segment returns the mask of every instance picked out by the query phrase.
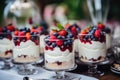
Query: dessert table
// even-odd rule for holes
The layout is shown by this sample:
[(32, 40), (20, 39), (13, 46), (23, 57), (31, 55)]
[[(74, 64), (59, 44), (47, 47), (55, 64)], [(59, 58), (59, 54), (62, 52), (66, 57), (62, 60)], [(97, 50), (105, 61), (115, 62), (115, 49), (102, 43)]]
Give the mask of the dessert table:
[[(87, 74), (83, 74), (87, 71), (88, 67), (88, 66), (84, 64), (76, 64), (78, 65), (76, 69), (72, 71), (66, 72), (66, 74), (71, 76), (72, 74), (73, 77), (77, 76), (75, 77), (79, 77), (83, 78), (81, 79), (80, 80), (120, 80), (120, 74), (113, 73), (110, 69), (111, 65), (112, 64), (100, 65), (98, 67), (99, 70), (104, 72), (106, 74), (103, 76), (95, 76), (97, 77), (93, 76), (95, 77), (91, 76), (92, 77), (85, 75)], [(10, 70), (0, 70), (0, 80), (23, 80), (23, 77), (27, 76), (25, 75), (19, 75), (16, 70), (17, 69), (13, 68)], [(30, 75), (26, 75), (29, 76), (30, 78), (37, 79), (50, 79), (50, 77), (55, 75), (56, 74), (52, 71), (53, 72), (49, 71), (48, 71), (42, 68), (38, 65), (37, 64), (38, 67), (37, 68), (39, 72), (37, 73), (39, 74)], [(80, 79), (73, 79), (76, 80)]]

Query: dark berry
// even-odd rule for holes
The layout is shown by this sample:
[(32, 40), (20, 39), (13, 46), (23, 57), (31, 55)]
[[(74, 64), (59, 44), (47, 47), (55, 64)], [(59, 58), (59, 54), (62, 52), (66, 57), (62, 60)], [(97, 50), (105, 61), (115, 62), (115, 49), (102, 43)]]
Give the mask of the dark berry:
[(53, 42), (51, 45), (52, 47), (56, 47), (56, 43)]

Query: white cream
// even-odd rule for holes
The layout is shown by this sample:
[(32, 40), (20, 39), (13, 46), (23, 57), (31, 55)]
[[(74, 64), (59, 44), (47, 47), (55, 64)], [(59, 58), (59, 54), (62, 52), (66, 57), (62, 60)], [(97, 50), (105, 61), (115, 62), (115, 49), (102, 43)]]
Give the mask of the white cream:
[(44, 48), (45, 46), (44, 40), (46, 36), (44, 35), (40, 35), (39, 39), (40, 37), (40, 47)]
[(87, 57), (87, 59), (92, 59), (90, 58), (98, 59), (100, 56), (105, 57), (106, 55), (106, 44), (104, 43), (102, 43), (98, 41), (92, 41), (92, 44), (88, 43), (84, 44), (83, 42), (79, 41), (78, 43), (79, 47), (78, 45), (79, 51), (79, 56), (82, 57), (80, 56)]
[(74, 41), (74, 45), (73, 48), (75, 52), (78, 52), (78, 43), (79, 39), (75, 39)]
[(106, 48), (109, 49), (110, 48), (112, 43), (111, 42), (111, 38), (112, 40), (111, 34), (106, 34)]
[(29, 40), (25, 42), (21, 42), (20, 45), (21, 46), (15, 46), (13, 50), (13, 58), (15, 58), (22, 55), (26, 55), (30, 56), (39, 57), (39, 45), (37, 45), (33, 42), (30, 40)]
[(6, 38), (2, 39), (0, 39), (0, 53), (3, 53), (8, 50), (12, 50), (14, 46), (13, 40), (10, 40)]
[(45, 60), (47, 60), (49, 62), (55, 62), (59, 61), (60, 62), (69, 61), (74, 59), (74, 53), (72, 51), (71, 54), (67, 48), (65, 51), (61, 51), (58, 46), (57, 48), (56, 46), (56, 49), (55, 47), (53, 51), (49, 50), (45, 50)]

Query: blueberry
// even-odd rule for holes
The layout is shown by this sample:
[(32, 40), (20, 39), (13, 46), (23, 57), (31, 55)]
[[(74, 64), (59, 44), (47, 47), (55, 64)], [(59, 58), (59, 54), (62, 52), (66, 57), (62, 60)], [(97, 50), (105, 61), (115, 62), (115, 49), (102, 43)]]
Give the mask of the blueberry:
[(65, 36), (61, 36), (62, 39), (65, 39)]
[(30, 35), (34, 35), (34, 32), (30, 32)]
[(20, 29), (20, 31), (24, 31), (24, 29)]
[(51, 41), (50, 43), (48, 40), (46, 44), (50, 46), (51, 45)]
[(15, 41), (19, 38), (16, 37), (14, 37), (13, 40)]
[(3, 32), (7, 32), (7, 27), (3, 27), (3, 31), (2, 29)]
[(53, 35), (57, 37), (58, 35), (58, 33), (53, 33)]
[(3, 39), (5, 37), (1, 36), (0, 35), (0, 39)]
[(92, 35), (90, 36), (91, 40), (94, 40), (95, 37)]
[(79, 33), (80, 32), (80, 28), (76, 28), (77, 32)]
[(31, 38), (29, 38), (33, 41), (37, 39), (36, 38), (35, 36), (31, 36)]
[(75, 28), (80, 27), (76, 24), (73, 24), (73, 26), (77, 27)]
[(52, 47), (56, 47), (56, 43), (53, 42), (51, 45)]
[(73, 34), (70, 33), (66, 36), (69, 38), (73, 38)]
[(28, 28), (26, 28), (26, 32), (30, 32), (30, 29)]
[(65, 40), (64, 42), (64, 46), (67, 46), (67, 42)]
[(72, 40), (71, 39), (66, 41), (68, 45), (69, 44), (72, 44)]
[(89, 39), (89, 36), (91, 35), (87, 35), (86, 34), (85, 39)]
[(60, 35), (56, 37), (59, 39), (63, 39), (62, 38)]
[(69, 28), (66, 30), (69, 32), (71, 32), (71, 29)]
[(105, 27), (104, 31), (107, 33), (111, 33), (111, 30), (107, 27)]
[(96, 30), (98, 28), (95, 26), (91, 29)]

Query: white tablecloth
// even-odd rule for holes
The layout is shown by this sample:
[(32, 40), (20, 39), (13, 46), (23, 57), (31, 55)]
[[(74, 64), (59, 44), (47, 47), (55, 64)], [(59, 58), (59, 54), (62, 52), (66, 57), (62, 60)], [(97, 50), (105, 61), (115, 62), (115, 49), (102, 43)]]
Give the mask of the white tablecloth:
[[(23, 75), (19, 75), (16, 70), (16, 68), (12, 68), (11, 70), (0, 70), (0, 80), (23, 80), (24, 75), (23, 77)], [(37, 79), (49, 79), (53, 76), (55, 76), (55, 73), (54, 72), (45, 70), (39, 67), (40, 68), (37, 68), (39, 72), (38, 73), (33, 75), (29, 75), (30, 78)], [(79, 80), (99, 80), (93, 77), (89, 77), (84, 75), (71, 73), (70, 72), (66, 72), (65, 74), (71, 76), (77, 77), (81, 77), (81, 79)]]

